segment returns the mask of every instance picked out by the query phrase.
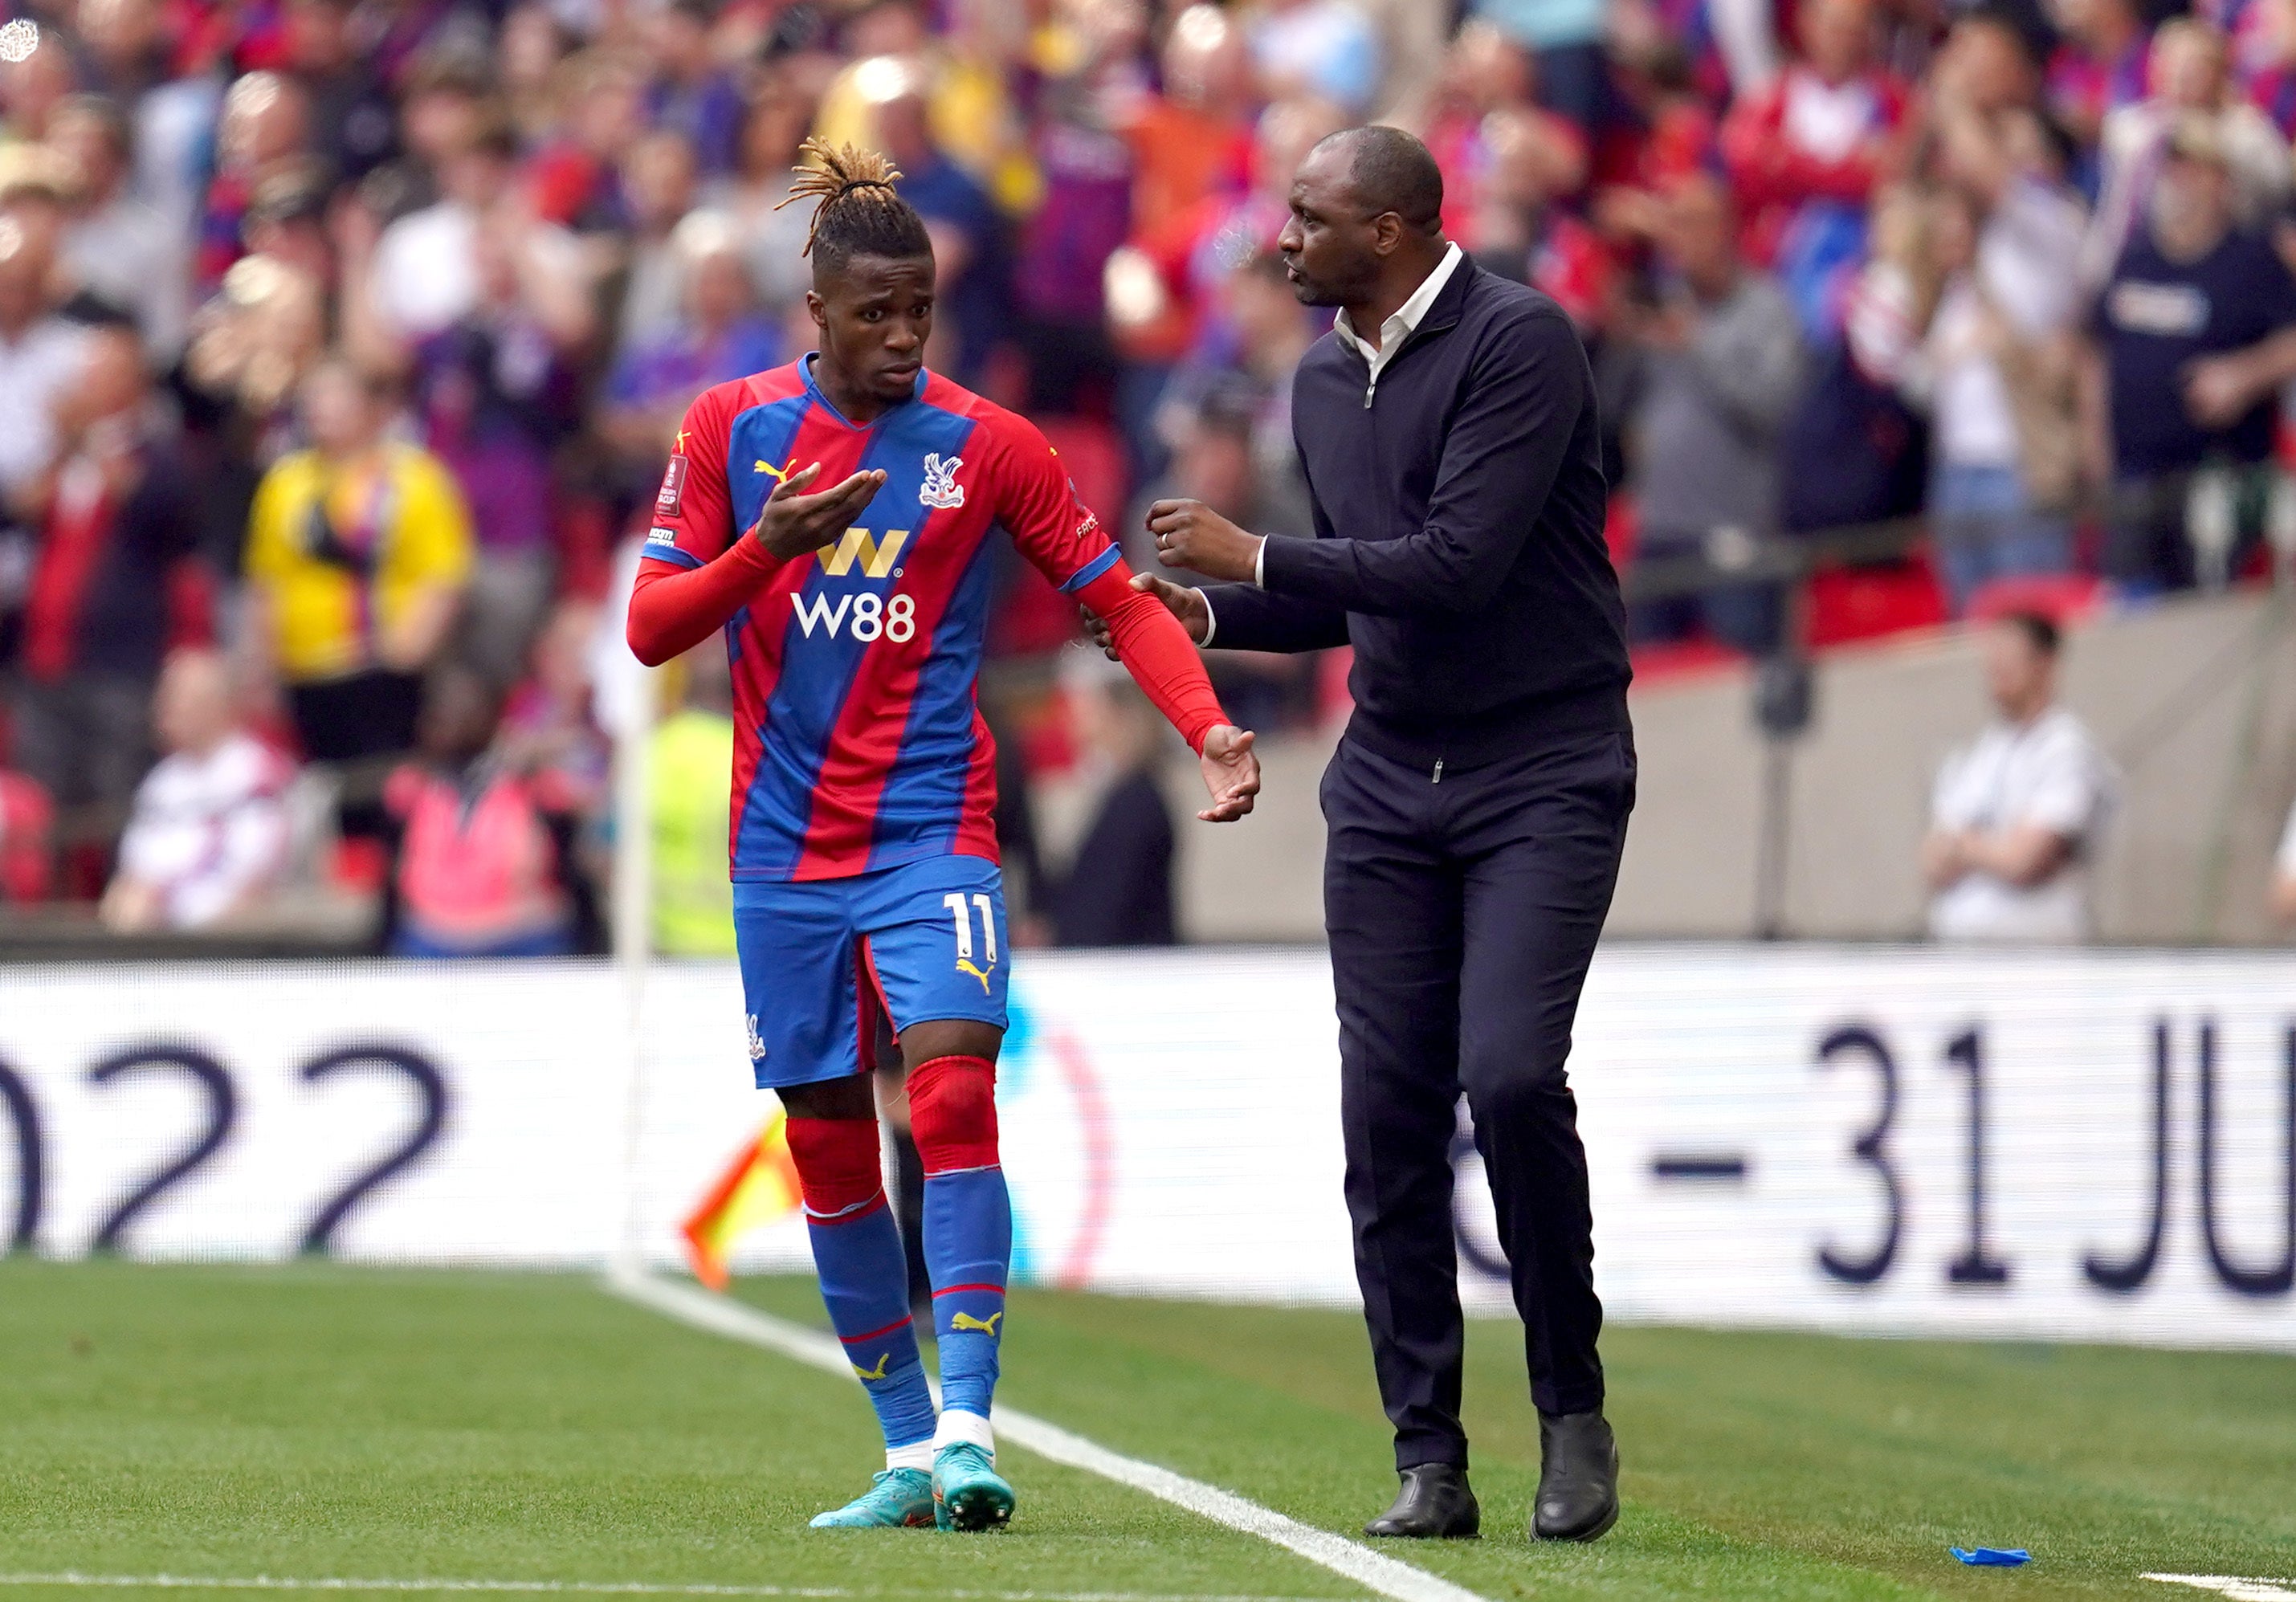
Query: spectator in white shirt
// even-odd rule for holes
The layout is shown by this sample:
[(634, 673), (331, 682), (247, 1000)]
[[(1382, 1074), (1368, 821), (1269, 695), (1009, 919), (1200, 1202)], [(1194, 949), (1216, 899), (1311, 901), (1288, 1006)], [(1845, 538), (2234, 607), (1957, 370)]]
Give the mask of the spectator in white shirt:
[(1950, 756), (1940, 771), (1933, 794), (1931, 828), (1923, 849), (1923, 867), (1931, 891), (1930, 933), (1939, 941), (2082, 942), (2094, 935), (2091, 870), (2117, 789), (2111, 765), (2078, 716), (2054, 703), (2060, 638), (2056, 625), (2038, 614), (2016, 613), (1988, 625), (1980, 638), (1984, 674), (1997, 715), (1972, 745)]
[(239, 728), (228, 670), (222, 658), (209, 650), (184, 650), (168, 659), (155, 699), (156, 731), (168, 753), (142, 782), (120, 849), (119, 869), (100, 904), (104, 925), (119, 932), (195, 929), (216, 924), (256, 904), (275, 883), (285, 864), (291, 829), (283, 797), (292, 774), (287, 761)]
[(134, 142), (131, 123), (117, 105), (101, 96), (82, 94), (65, 100), (50, 118), (48, 139), (66, 167), (71, 185), (70, 215), (62, 238), (62, 261), (80, 288), (111, 307), (135, 317), (147, 350), (158, 366), (167, 367), (182, 347), (188, 315), (187, 251), (183, 231), (127, 190)]

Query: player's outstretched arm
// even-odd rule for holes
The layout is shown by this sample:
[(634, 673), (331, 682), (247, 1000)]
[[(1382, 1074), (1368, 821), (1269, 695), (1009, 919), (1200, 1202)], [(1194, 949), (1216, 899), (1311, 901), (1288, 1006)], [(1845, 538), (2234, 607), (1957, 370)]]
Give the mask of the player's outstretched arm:
[(1261, 782), (1251, 733), (1229, 723), (1206, 676), (1189, 633), (1159, 595), (1134, 588), (1129, 570), (1120, 560), (1081, 589), (1078, 600), (1104, 625), (1110, 648), (1152, 700), (1197, 751), (1210, 804), (1197, 814), (1201, 821), (1233, 821), (1250, 813)]
[(631, 602), (626, 633), (634, 654), (647, 666), (658, 666), (684, 653), (721, 628), (784, 563), (838, 540), (886, 481), (883, 470), (858, 471), (829, 489), (812, 494), (803, 493), (820, 474), (818, 462), (788, 476), (769, 496), (756, 524), (720, 555), (699, 568), (683, 571), (642, 564)]

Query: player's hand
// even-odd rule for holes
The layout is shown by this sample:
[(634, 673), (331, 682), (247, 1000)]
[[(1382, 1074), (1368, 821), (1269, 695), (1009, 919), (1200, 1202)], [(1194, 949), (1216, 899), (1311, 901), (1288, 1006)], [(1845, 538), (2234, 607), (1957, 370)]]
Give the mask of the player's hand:
[(829, 489), (813, 494), (804, 493), (821, 474), (818, 462), (783, 478), (770, 494), (751, 533), (775, 557), (783, 560), (800, 558), (839, 539), (887, 480), (884, 470), (859, 470)]
[(1242, 529), (1198, 501), (1187, 499), (1158, 500), (1150, 507), (1145, 525), (1156, 541), (1160, 563), (1168, 567), (1185, 567), (1216, 579), (1247, 582), (1252, 579), (1261, 538)]
[(1252, 749), (1254, 733), (1232, 725), (1221, 724), (1208, 732), (1199, 760), (1212, 805), (1196, 814), (1201, 821), (1220, 822), (1234, 821), (1250, 813), (1260, 787), (1259, 765)]
[[(1201, 646), (1210, 629), (1210, 609), (1200, 591), (1144, 572), (1132, 576), (1129, 586), (1138, 592), (1153, 594), (1179, 622), (1193, 642)], [(1088, 607), (1079, 607), (1080, 617), (1090, 639), (1111, 661), (1121, 661), (1106, 621)]]

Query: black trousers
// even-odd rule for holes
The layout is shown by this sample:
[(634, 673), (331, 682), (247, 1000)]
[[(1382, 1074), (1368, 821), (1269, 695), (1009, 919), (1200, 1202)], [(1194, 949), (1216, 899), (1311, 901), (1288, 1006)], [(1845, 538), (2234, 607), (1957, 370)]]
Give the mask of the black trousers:
[(1581, 736), (1464, 770), (1409, 768), (1345, 739), (1323, 778), (1322, 800), (1329, 829), (1324, 890), (1340, 1023), (1347, 1198), (1378, 1383), (1397, 1436), (1397, 1467), (1468, 1461), (1460, 1411), (1464, 1328), (1457, 1292), (1451, 1153), (1458, 1098), (1466, 1095), (1523, 1324), (1533, 1399), (1543, 1412), (1583, 1411), (1603, 1402), (1587, 1168), (1564, 1067), (1583, 981), (1611, 898), (1636, 781), (1630, 734)]

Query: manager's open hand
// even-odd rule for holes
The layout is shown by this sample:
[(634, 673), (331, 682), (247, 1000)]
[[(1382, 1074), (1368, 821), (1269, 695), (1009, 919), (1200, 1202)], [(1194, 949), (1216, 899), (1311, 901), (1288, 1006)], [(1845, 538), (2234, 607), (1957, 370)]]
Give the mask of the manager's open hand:
[(1213, 727), (1207, 735), (1199, 761), (1212, 804), (1196, 815), (1201, 821), (1216, 822), (1234, 821), (1251, 812), (1260, 784), (1259, 766), (1252, 749), (1254, 734), (1234, 725), (1223, 724)]
[(1216, 579), (1241, 582), (1252, 581), (1261, 537), (1245, 531), (1200, 502), (1190, 499), (1159, 500), (1149, 508), (1146, 529), (1155, 537), (1160, 560), (1164, 566), (1187, 568)]
[[(1131, 577), (1130, 588), (1157, 597), (1181, 625), (1191, 641), (1201, 646), (1210, 633), (1210, 611), (1200, 591), (1143, 572)], [(1121, 661), (1106, 621), (1087, 606), (1079, 606), (1080, 618), (1093, 643), (1111, 661)]]

